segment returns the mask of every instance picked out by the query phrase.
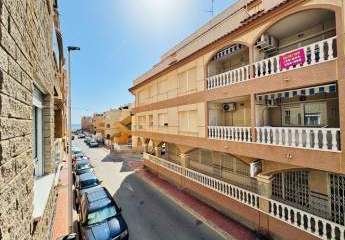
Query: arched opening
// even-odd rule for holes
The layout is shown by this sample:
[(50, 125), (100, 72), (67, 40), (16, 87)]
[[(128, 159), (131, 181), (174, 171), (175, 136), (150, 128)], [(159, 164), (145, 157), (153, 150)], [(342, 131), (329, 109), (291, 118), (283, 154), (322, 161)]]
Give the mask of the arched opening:
[(110, 134), (107, 134), (106, 137), (107, 140), (110, 140), (111, 137)]
[[(336, 21), (335, 14), (333, 11), (325, 9), (311, 9), (298, 12), (288, 16), (280, 20), (270, 27), (255, 41), (254, 61), (258, 61), (297, 49), (301, 48), (320, 41), (334, 37), (336, 34)], [(316, 58), (320, 58), (320, 48), (328, 48), (333, 46), (320, 45), (306, 53), (306, 61), (310, 61), (313, 56), (312, 55), (311, 51), (315, 50), (316, 54)]]
[(207, 76), (209, 77), (233, 70), (249, 64), (249, 48), (246, 46), (242, 44), (233, 44), (219, 51), (214, 55), (210, 61), (207, 66)]
[(164, 142), (162, 142), (157, 146), (160, 147), (161, 153), (161, 158), (175, 163), (180, 164), (180, 153), (181, 153), (179, 148), (176, 144), (172, 143)]

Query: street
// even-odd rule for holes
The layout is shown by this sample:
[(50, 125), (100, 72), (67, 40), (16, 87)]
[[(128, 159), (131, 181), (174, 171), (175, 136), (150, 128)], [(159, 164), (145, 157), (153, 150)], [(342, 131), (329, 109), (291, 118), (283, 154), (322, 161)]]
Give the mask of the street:
[(134, 167), (140, 164), (141, 159), (140, 155), (127, 154), (123, 153), (110, 155), (108, 150), (101, 148), (90, 148), (80, 139), (75, 139), (74, 144), (80, 147), (85, 154), (90, 157), (91, 163), (95, 168), (96, 175), (103, 181), (103, 185), (109, 190), (122, 209), (122, 213), (128, 224), (131, 240), (202, 240), (202, 239), (213, 240), (223, 239), (221, 236), (163, 195), (153, 187), (147, 183), (133, 171)]

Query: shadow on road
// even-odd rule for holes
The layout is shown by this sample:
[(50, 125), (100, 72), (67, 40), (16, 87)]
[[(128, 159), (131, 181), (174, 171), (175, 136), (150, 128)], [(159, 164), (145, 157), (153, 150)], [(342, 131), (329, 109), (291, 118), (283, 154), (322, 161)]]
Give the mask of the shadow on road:
[(123, 163), (122, 164), (122, 166), (120, 172), (128, 172), (133, 171), (143, 166), (143, 162), (142, 157), (140, 154), (126, 153), (110, 153), (100, 161), (105, 162)]

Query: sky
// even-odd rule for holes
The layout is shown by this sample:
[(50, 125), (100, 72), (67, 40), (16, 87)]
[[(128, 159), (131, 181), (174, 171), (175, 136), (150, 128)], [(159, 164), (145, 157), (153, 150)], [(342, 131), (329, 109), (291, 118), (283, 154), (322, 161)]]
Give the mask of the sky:
[[(82, 116), (90, 116), (95, 112), (103, 112), (111, 108), (117, 107), (127, 103), (133, 102), (134, 98), (128, 91), (132, 84), (133, 80), (150, 69), (157, 63), (162, 55), (175, 45), (194, 32), (211, 18), (211, 0), (59, 0), (60, 18), (65, 47), (70, 46), (79, 46), (82, 51), (72, 52), (72, 124), (79, 124)], [(214, 9), (214, 16), (232, 4), (235, 0), (215, 0)]]

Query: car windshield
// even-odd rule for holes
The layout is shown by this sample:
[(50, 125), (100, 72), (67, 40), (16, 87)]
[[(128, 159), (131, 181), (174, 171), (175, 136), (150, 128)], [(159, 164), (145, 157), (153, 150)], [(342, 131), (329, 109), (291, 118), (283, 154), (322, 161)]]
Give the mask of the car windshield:
[(81, 181), (80, 184), (81, 188), (87, 188), (95, 186), (99, 185), (98, 184), (98, 183), (97, 179), (88, 179), (84, 181)]
[(80, 175), (88, 172), (92, 172), (92, 168), (88, 167), (86, 168), (80, 169), (77, 171), (78, 172), (76, 173)]
[(89, 225), (99, 223), (105, 221), (105, 220), (110, 218), (116, 216), (117, 213), (115, 207), (113, 206), (107, 206), (103, 208), (102, 208), (88, 214), (88, 223)]
[(89, 162), (87, 161), (80, 161), (78, 162), (77, 163), (77, 169), (81, 169), (90, 168)]

